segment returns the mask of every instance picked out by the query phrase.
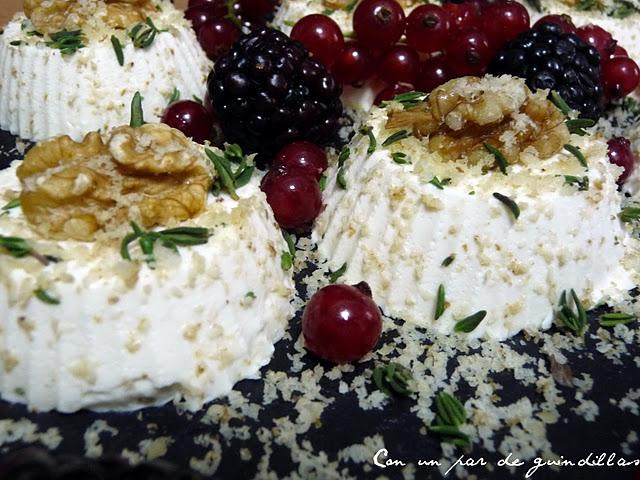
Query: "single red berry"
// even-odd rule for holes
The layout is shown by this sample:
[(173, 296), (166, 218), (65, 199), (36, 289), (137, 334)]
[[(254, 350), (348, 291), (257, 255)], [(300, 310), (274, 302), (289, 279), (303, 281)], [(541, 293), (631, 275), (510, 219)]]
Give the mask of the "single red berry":
[(415, 83), (419, 65), (419, 57), (416, 51), (412, 47), (405, 45), (395, 45), (388, 50), (379, 61), (377, 72), (379, 77), (390, 84), (398, 82), (409, 83)]
[(461, 35), (447, 50), (445, 57), (447, 66), (453, 77), (472, 75), (475, 76), (480, 76), (484, 74), (493, 55), (493, 51), (490, 47), (486, 34), (476, 31)]
[(340, 52), (344, 46), (344, 38), (341, 30), (338, 24), (328, 16), (319, 14), (311, 14), (300, 19), (294, 26), (290, 35), (292, 39), (300, 41), (312, 54), (315, 58), (327, 67), (331, 67), (335, 61), (337, 52)]
[(607, 59), (615, 50), (617, 43), (613, 38), (611, 34), (599, 26), (590, 23), (589, 25), (583, 26), (577, 29), (576, 34), (581, 40), (597, 49), (600, 55), (601, 59)]
[(224, 0), (189, 0), (188, 4), (188, 8), (197, 7), (197, 6), (206, 5), (214, 6), (219, 13), (221, 17), (225, 15), (227, 8), (226, 4)]
[(442, 7), (430, 4), (419, 6), (412, 11), (407, 18), (406, 25), (406, 31), (407, 43), (423, 54), (433, 54), (437, 52), (443, 51), (449, 40), (452, 23), (451, 15)]
[(238, 0), (238, 12), (241, 16), (243, 20), (257, 26), (265, 25), (272, 15), (276, 8), (279, 2), (275, 0)]
[(305, 307), (302, 320), (302, 330), (306, 346), (309, 350), (321, 358), (328, 361), (338, 363), (357, 361), (373, 349), (378, 341), (382, 330), (382, 321), (379, 308), (366, 292), (368, 288), (364, 283), (362, 290), (356, 286), (337, 284), (324, 287), (313, 295)]
[(610, 162), (623, 168), (624, 170), (617, 181), (619, 185), (622, 185), (629, 177), (635, 168), (636, 167), (637, 159), (632, 150), (631, 145), (629, 140), (623, 137), (614, 137), (608, 141), (608, 157)]
[(640, 80), (640, 70), (637, 64), (631, 59), (627, 57), (615, 57), (606, 60), (602, 64), (602, 71), (601, 75), (604, 93), (609, 98), (621, 98), (629, 94), (636, 89)]
[(215, 61), (222, 55), (228, 51), (241, 34), (238, 28), (230, 21), (226, 19), (214, 19), (200, 26), (198, 33), (198, 40), (201, 46), (209, 58)]
[(445, 59), (441, 57), (435, 57), (437, 58), (429, 59), (420, 65), (416, 86), (419, 91), (427, 93), (451, 79), (446, 63)]
[(353, 25), (354, 31), (358, 40), (368, 47), (375, 48), (383, 48), (393, 45), (400, 39), (404, 32), (405, 26), (405, 15), (403, 9), (397, 1), (393, 0), (364, 0), (359, 3), (354, 12), (353, 19)]
[(328, 166), (328, 160), (324, 149), (318, 145), (305, 141), (297, 141), (284, 146), (276, 155), (272, 163), (273, 167), (277, 169), (289, 171), (300, 171), (319, 179), (324, 171)]
[(206, 3), (188, 8), (185, 12), (185, 18), (191, 21), (193, 29), (197, 34), (201, 26), (216, 19), (224, 18), (227, 13), (225, 3), (221, 3), (223, 11), (218, 3)]
[(313, 222), (322, 209), (322, 197), (318, 182), (315, 178), (307, 173), (294, 170), (290, 172), (276, 169), (271, 171), (263, 178), (261, 187), (267, 197), (267, 201), (273, 210), (275, 218), (281, 228), (288, 230), (302, 232), (309, 230)]
[(569, 33), (576, 34), (577, 28), (574, 24), (570, 16), (566, 14), (553, 14), (541, 17), (534, 25), (534, 29), (540, 25), (544, 23), (550, 23), (558, 25), (565, 34)]
[(333, 74), (340, 83), (360, 86), (367, 80), (374, 70), (374, 62), (370, 53), (360, 43), (352, 41), (346, 42), (342, 51), (338, 55), (332, 69)]
[(514, 39), (521, 33), (528, 29), (530, 25), (530, 19), (527, 9), (521, 4), (515, 1), (509, 0), (503, 0), (492, 4), (483, 10), (483, 31), (487, 36), (489, 42), (493, 49), (499, 49), (506, 43)]
[(616, 47), (613, 52), (610, 56), (609, 58), (622, 57), (629, 57), (628, 52), (624, 48), (619, 45), (616, 45)]
[(411, 84), (397, 83), (393, 83), (395, 84), (386, 87), (377, 94), (374, 101), (374, 105), (379, 105), (383, 102), (391, 100), (398, 95), (414, 90), (414, 88)]
[(451, 18), (451, 30), (460, 33), (465, 33), (480, 29), (482, 25), (481, 11), (479, 7), (479, 4), (471, 1), (467, 1), (462, 3), (454, 3), (452, 2), (443, 4), (442, 8), (450, 14)]
[(177, 101), (168, 106), (161, 119), (161, 122), (179, 130), (199, 144), (210, 138), (213, 119), (212, 115), (203, 105), (191, 100)]

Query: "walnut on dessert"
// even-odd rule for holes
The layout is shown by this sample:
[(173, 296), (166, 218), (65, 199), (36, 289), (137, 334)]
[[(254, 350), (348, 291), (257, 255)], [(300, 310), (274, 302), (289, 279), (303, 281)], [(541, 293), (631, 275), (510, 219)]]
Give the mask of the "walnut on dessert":
[(139, 128), (123, 127), (115, 129), (105, 144), (97, 132), (90, 133), (80, 142), (75, 142), (66, 135), (40, 143), (27, 153), (16, 173), (22, 184), (21, 205), (25, 216), (35, 230), (45, 237), (57, 239), (94, 240), (100, 231), (109, 231), (134, 220), (146, 228), (191, 218), (204, 209), (207, 194), (213, 181), (213, 172), (200, 150), (180, 132), (162, 124), (147, 124)]
[(535, 148), (542, 159), (548, 158), (560, 151), (570, 139), (563, 114), (546, 98), (548, 92), (542, 91), (533, 94), (522, 80), (507, 76), (497, 77), (487, 76), (483, 78), (464, 77), (452, 80), (435, 89), (426, 101), (415, 107), (404, 110), (395, 110), (390, 112), (386, 128), (392, 130), (409, 127), (417, 138), (426, 137), (431, 150), (437, 152), (446, 160), (464, 160), (475, 164), (490, 156), (484, 146), (485, 142), (499, 149), (510, 164), (518, 162), (522, 151), (529, 147)]
[(91, 19), (100, 14), (105, 22), (110, 27), (123, 29), (143, 21), (152, 12), (156, 11), (154, 4), (149, 0), (24, 0), (24, 12), (31, 21), (37, 31), (47, 34), (55, 33), (64, 29), (71, 30), (81, 29)]

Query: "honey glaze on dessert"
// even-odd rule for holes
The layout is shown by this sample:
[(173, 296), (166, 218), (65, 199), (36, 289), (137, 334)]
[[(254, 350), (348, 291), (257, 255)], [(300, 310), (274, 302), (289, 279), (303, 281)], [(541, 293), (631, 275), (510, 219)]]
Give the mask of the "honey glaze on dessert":
[(124, 29), (130, 26), (144, 21), (149, 14), (157, 10), (152, 0), (25, 0), (24, 7), (24, 12), (31, 21), (38, 32), (48, 34), (58, 32), (62, 30), (72, 30), (81, 29), (96, 17), (103, 21), (111, 28)]
[(162, 124), (146, 124), (139, 127), (122, 126), (113, 130), (105, 142), (97, 132), (88, 133), (81, 142), (75, 142), (66, 135), (39, 143), (27, 153), (17, 172), (22, 188), (20, 202), (25, 216), (33, 229), (45, 237), (60, 240), (70, 239), (84, 241), (94, 240), (99, 232), (113, 232), (132, 219), (146, 228), (191, 218), (204, 209), (208, 192), (213, 182), (214, 174), (199, 148), (179, 131)]

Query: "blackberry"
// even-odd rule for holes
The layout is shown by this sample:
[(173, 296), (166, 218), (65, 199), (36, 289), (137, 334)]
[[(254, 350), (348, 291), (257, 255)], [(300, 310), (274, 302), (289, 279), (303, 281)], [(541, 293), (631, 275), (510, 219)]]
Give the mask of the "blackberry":
[(489, 72), (495, 75), (508, 74), (525, 78), (527, 84), (532, 90), (545, 89), (555, 90), (571, 108), (579, 111), (582, 117), (596, 120), (601, 116), (604, 102), (602, 86), (600, 82), (600, 57), (598, 51), (584, 42), (575, 35), (562, 33), (561, 27), (555, 24), (544, 23), (523, 33), (500, 49), (489, 67)]
[(341, 87), (323, 65), (309, 57), (309, 52), (298, 42), (291, 39), (280, 31), (264, 28), (245, 35), (224, 55), (217, 61), (208, 79), (208, 93), (227, 142), (240, 144), (244, 151), (258, 153), (258, 163), (263, 165), (270, 162), (271, 158), (282, 146), (295, 140), (306, 140), (324, 146), (336, 138), (343, 109), (340, 99)]

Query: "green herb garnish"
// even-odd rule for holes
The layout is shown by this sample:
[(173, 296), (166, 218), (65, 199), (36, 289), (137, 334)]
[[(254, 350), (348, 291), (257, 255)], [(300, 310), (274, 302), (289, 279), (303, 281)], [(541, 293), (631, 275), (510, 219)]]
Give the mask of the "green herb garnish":
[(328, 274), (329, 283), (333, 284), (334, 283), (341, 277), (343, 276), (347, 269), (347, 263), (344, 263), (339, 269), (334, 272), (329, 271)]
[(2, 210), (2, 214), (0, 214), (1, 215), (8, 214), (9, 210), (14, 209), (20, 207), (20, 200), (19, 198), (15, 198), (2, 207), (0, 210)]
[(457, 398), (445, 392), (440, 392), (436, 397), (435, 401), (436, 407), (436, 424), (429, 427), (429, 430), (443, 437), (441, 441), (463, 447), (470, 444), (468, 436), (460, 431), (459, 427), (467, 422), (467, 415), (463, 405)]
[(544, 11), (543, 10), (541, 0), (527, 0), (527, 3), (535, 10), (540, 13)]
[(14, 46), (19, 46), (23, 43), (19, 40), (17, 40), (9, 42), (9, 45)]
[(122, 45), (119, 39), (119, 38), (112, 34), (111, 39), (110, 39), (119, 65), (122, 66), (124, 65), (124, 55)]
[(506, 159), (502, 153), (495, 147), (487, 143), (483, 143), (486, 150), (493, 155), (496, 161), (501, 172), (505, 175), (507, 175), (507, 169), (508, 163)]
[(572, 111), (572, 109), (560, 95), (557, 91), (551, 91), (550, 95), (550, 99), (559, 110), (567, 117), (569, 116)]
[(433, 185), (437, 188), (443, 190), (446, 185), (450, 184), (451, 180), (451, 178), (444, 178), (441, 180), (436, 176), (434, 176), (428, 183)]
[(382, 146), (386, 147), (396, 142), (404, 139), (409, 137), (412, 134), (406, 130), (401, 130), (394, 133), (387, 138), (382, 144)]
[(378, 389), (389, 396), (392, 396), (394, 393), (405, 396), (411, 396), (413, 392), (410, 384), (413, 380), (413, 376), (410, 370), (399, 363), (394, 362), (390, 362), (385, 365), (378, 365), (374, 370), (372, 376), (374, 383)]
[(46, 42), (46, 45), (52, 48), (59, 49), (62, 55), (69, 55), (74, 53), (85, 46), (83, 43), (83, 35), (82, 30), (68, 31), (66, 29), (59, 32), (53, 33), (49, 35), (51, 40)]
[(570, 119), (565, 122), (568, 129), (571, 134), (576, 134), (580, 136), (584, 136), (589, 133), (583, 129), (593, 127), (596, 123), (593, 119), (579, 118), (575, 119)]
[(601, 326), (606, 327), (613, 327), (619, 324), (625, 324), (630, 323), (636, 320), (636, 316), (629, 314), (618, 312), (612, 312), (601, 315), (599, 321)]
[(296, 241), (294, 236), (283, 230), (282, 229), (283, 238), (284, 238), (291, 256), (294, 257), (296, 252), (295, 243)]
[(224, 18), (230, 21), (242, 32), (242, 23), (239, 18), (236, 14), (234, 8), (236, 3), (235, 0), (227, 0), (226, 2), (227, 12)]
[(370, 155), (376, 150), (377, 146), (377, 142), (375, 137), (373, 133), (373, 130), (371, 126), (364, 126), (360, 129), (360, 133), (364, 135), (367, 135), (369, 139), (369, 145), (367, 149), (367, 154)]
[(6, 236), (0, 235), (0, 252), (4, 251), (9, 255), (15, 258), (23, 258), (27, 256), (33, 257), (43, 265), (46, 266), (53, 262), (55, 263), (61, 260), (56, 257), (48, 255), (43, 255), (35, 251), (23, 238)]
[(340, 168), (337, 173), (337, 175), (336, 182), (341, 189), (347, 189), (347, 182), (345, 176), (344, 168)]
[(597, 5), (597, 1), (595, 0), (580, 0), (576, 6), (575, 5), (576, 10), (583, 11), (587, 11), (591, 10)]
[(249, 163), (240, 146), (236, 144), (231, 144), (226, 146), (223, 156), (219, 155), (213, 151), (207, 148), (205, 152), (213, 164), (218, 174), (218, 178), (214, 181), (214, 191), (225, 191), (235, 200), (239, 199), (236, 189), (246, 185), (250, 180), (255, 170), (255, 166)]
[(33, 36), (41, 38), (45, 37), (44, 36), (42, 33), (35, 30), (33, 30), (26, 33), (27, 36)]
[(454, 332), (459, 333), (469, 333), (473, 331), (481, 322), (486, 316), (487, 312), (483, 310), (475, 313), (456, 322), (454, 328)]
[(353, 11), (359, 0), (353, 0), (343, 9), (348, 12), (349, 12)]
[(319, 184), (320, 191), (323, 192), (326, 188), (327, 180), (327, 176), (323, 174), (322, 174), (318, 182)]
[(349, 147), (345, 145), (341, 150), (339, 155), (338, 158), (338, 167), (342, 167), (345, 161), (349, 158), (350, 154), (350, 149)]
[(197, 103), (201, 105), (203, 105), (203, 100), (201, 98), (196, 95), (192, 95), (193, 100)]
[(569, 144), (565, 144), (563, 148), (575, 156), (581, 165), (586, 169), (588, 169), (588, 165), (586, 159), (581, 151), (578, 147)]
[(60, 299), (55, 297), (50, 294), (45, 290), (41, 288), (39, 288), (34, 291), (34, 294), (38, 299), (47, 304), (53, 305), (57, 305), (61, 303)]
[(252, 299), (250, 300), (255, 300), (257, 298), (254, 292), (252, 291), (250, 291), (245, 294), (245, 298)]
[(145, 124), (143, 111), (142, 104), (142, 97), (140, 92), (135, 92), (131, 105), (131, 111), (130, 126), (135, 128), (140, 127)]
[(412, 163), (410, 162), (406, 153), (402, 152), (396, 152), (392, 153), (392, 159), (395, 163), (400, 164), (408, 164)]
[(411, 108), (416, 106), (422, 102), (427, 96), (427, 94), (422, 92), (416, 91), (411, 91), (396, 95), (392, 101), (397, 102), (402, 104), (405, 109)]
[(626, 207), (620, 212), (619, 217), (622, 222), (629, 223), (635, 221), (640, 220), (640, 207)]
[(442, 261), (441, 266), (444, 267), (448, 267), (455, 259), (455, 254), (451, 254)]
[(570, 293), (576, 310), (574, 311), (568, 304), (566, 291), (562, 292), (558, 305), (559, 309), (557, 315), (559, 319), (564, 326), (572, 331), (575, 335), (582, 336), (587, 326), (587, 318), (585, 310), (574, 290), (571, 288)]
[(293, 258), (292, 254), (288, 251), (283, 251), (281, 255), (281, 268), (286, 271), (292, 268), (293, 264)]
[(437, 297), (435, 311), (434, 319), (437, 320), (440, 318), (446, 309), (445, 290), (444, 285), (440, 284), (437, 291)]
[(516, 202), (509, 197), (504, 195), (497, 192), (493, 192), (493, 197), (500, 201), (507, 207), (514, 217), (515, 221), (519, 218), (520, 210)]
[(323, 15), (330, 16), (334, 13), (334, 10), (329, 8), (326, 8), (321, 12)]
[(176, 87), (175, 86), (170, 97), (168, 103), (170, 105), (175, 102), (179, 100), (181, 95), (179, 89)]
[(588, 176), (578, 177), (570, 175), (564, 175), (565, 184), (577, 186), (579, 191), (587, 191), (589, 188), (589, 180)]
[(121, 242), (120, 254), (123, 259), (131, 261), (129, 249), (129, 244), (137, 240), (148, 264), (152, 269), (155, 268), (156, 262), (154, 251), (155, 244), (158, 240), (165, 247), (177, 253), (179, 246), (190, 246), (206, 244), (211, 234), (210, 229), (199, 227), (182, 227), (167, 229), (159, 231), (143, 231), (135, 222), (131, 221), (130, 224), (133, 230), (133, 232), (126, 235)]
[(131, 39), (132, 39), (134, 47), (139, 48), (147, 48), (152, 44), (158, 34), (168, 30), (159, 30), (154, 24), (150, 17), (147, 17), (144, 23), (139, 23), (132, 28), (128, 34)]

